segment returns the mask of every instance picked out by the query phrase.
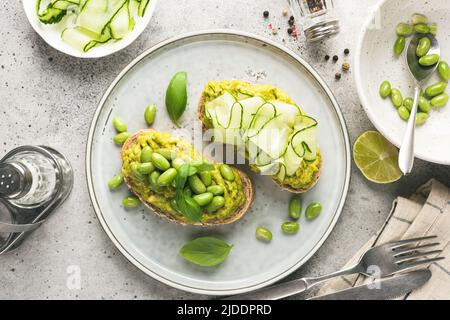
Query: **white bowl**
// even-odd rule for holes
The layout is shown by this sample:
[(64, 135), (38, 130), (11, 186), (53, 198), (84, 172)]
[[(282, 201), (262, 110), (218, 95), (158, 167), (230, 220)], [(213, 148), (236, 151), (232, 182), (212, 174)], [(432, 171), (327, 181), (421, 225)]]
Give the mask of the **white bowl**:
[[(396, 58), (393, 53), (393, 45), (396, 39), (395, 27), (398, 23), (410, 21), (412, 13), (424, 13), (431, 22), (437, 22), (439, 27), (437, 38), (441, 47), (441, 59), (450, 62), (450, 6), (448, 0), (383, 0), (376, 7), (363, 28), (359, 41), (355, 59), (355, 79), (359, 97), (368, 116), (377, 129), (390, 141), (399, 148), (401, 145), (406, 127), (406, 122), (399, 117), (389, 98), (384, 101), (379, 94), (380, 83), (384, 80), (390, 81), (393, 86), (400, 89), (404, 97), (413, 96), (414, 86), (414, 81), (408, 70), (405, 53), (400, 58)], [(430, 118), (426, 124), (416, 129), (415, 156), (424, 160), (436, 163), (450, 165), (450, 104), (440, 109), (433, 109), (430, 113)], [(441, 80), (436, 73), (429, 80), (427, 85)]]
[(62, 23), (51, 25), (46, 25), (40, 22), (37, 16), (36, 9), (36, 0), (22, 0), (26, 15), (30, 23), (34, 29), (49, 45), (57, 50), (72, 56), (80, 58), (100, 58), (112, 54), (125, 48), (135, 41), (148, 25), (150, 21), (157, 3), (157, 0), (150, 0), (143, 18), (136, 18), (136, 24), (132, 32), (131, 32), (123, 39), (119, 41), (103, 44), (95, 47), (86, 52), (82, 52), (65, 43), (61, 38), (61, 33), (66, 24)]

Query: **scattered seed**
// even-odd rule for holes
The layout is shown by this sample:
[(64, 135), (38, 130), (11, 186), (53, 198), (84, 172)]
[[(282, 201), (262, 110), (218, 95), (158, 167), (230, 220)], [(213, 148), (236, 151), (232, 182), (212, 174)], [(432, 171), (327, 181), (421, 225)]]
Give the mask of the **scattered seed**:
[(325, 55), (325, 60), (328, 61), (329, 61), (330, 57), (329, 55)]
[(340, 80), (342, 76), (341, 73), (340, 74), (339, 72), (335, 74), (335, 78), (336, 80)]
[(344, 51), (344, 54), (347, 55), (351, 52), (350, 51), (347, 47)]
[(267, 10), (263, 12), (263, 14), (264, 18), (268, 18), (269, 16), (269, 10), (268, 12)]
[(347, 72), (348, 71), (350, 70), (350, 64), (348, 63), (343, 63), (342, 68), (343, 70)]
[(288, 28), (287, 31), (290, 36), (293, 32), (293, 29), (292, 28)]
[(287, 16), (288, 14), (288, 10), (285, 8), (282, 13), (284, 15), (282, 16)]
[(293, 21), (295, 20), (294, 16), (290, 16), (290, 20)]
[(272, 30), (272, 34), (274, 35), (278, 34), (278, 28), (277, 27), (273, 27)]
[(339, 60), (339, 57), (336, 55), (333, 56), (333, 61), (336, 62)]
[(293, 26), (295, 22), (294, 20), (289, 20), (288, 23), (290, 26)]

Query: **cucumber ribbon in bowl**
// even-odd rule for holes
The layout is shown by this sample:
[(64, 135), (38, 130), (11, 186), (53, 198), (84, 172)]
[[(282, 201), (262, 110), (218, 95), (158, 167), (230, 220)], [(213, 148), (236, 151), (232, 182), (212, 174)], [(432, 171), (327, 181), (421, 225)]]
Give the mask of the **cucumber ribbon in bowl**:
[(317, 154), (317, 128), (318, 124), (316, 120), (305, 115), (297, 105), (293, 105), (278, 101), (267, 101), (260, 96), (248, 97), (235, 97), (226, 91), (224, 94), (205, 104), (206, 117), (211, 121), (214, 129), (214, 138), (215, 142), (245, 147), (247, 157), (250, 161), (261, 173), (276, 176), (282, 182), (286, 176), (293, 176), (300, 167), (303, 161), (315, 161)]

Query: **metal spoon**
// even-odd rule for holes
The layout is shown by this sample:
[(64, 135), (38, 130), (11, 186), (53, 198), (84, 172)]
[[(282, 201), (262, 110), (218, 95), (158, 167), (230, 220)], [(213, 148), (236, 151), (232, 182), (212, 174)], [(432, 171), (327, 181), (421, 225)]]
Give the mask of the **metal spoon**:
[(428, 54), (438, 54), (440, 57), (440, 47), (438, 42), (434, 36), (430, 34), (421, 34), (414, 36), (409, 45), (407, 52), (407, 63), (410, 71), (415, 80), (415, 88), (414, 101), (403, 142), (400, 149), (399, 160), (399, 167), (405, 176), (412, 172), (414, 158), (415, 125), (419, 99), (421, 88), (427, 78), (429, 78), (437, 68), (439, 62), (432, 66), (427, 67), (419, 64), (419, 59), (416, 54), (416, 50), (420, 39), (427, 36), (430, 40), (431, 46)]

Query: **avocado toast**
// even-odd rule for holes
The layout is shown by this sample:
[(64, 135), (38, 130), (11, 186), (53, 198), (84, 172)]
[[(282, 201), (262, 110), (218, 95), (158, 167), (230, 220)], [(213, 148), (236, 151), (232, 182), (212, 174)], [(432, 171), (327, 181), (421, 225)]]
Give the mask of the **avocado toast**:
[[(133, 135), (124, 143), (121, 154), (122, 164), (122, 174), (128, 187), (146, 206), (150, 208), (159, 216), (183, 225), (209, 226), (230, 224), (240, 219), (251, 207), (254, 197), (254, 190), (250, 178), (244, 173), (232, 167), (233, 179), (225, 179), (221, 174), (221, 168), (224, 164), (207, 162), (189, 143), (182, 139), (173, 137), (169, 134), (148, 129), (140, 131)], [(177, 191), (174, 183), (162, 184), (156, 183), (155, 176), (160, 177), (170, 170), (176, 175), (182, 164), (207, 163), (212, 167), (203, 173), (210, 178), (206, 182), (203, 175), (199, 172), (190, 176), (183, 191), (191, 199), (197, 199), (201, 205), (201, 215), (198, 220), (191, 220), (178, 208), (176, 203)], [(163, 155), (171, 167), (159, 167), (153, 160)], [(145, 159), (143, 152), (144, 148), (151, 156), (151, 160)], [(153, 167), (140, 174), (139, 170), (147, 163), (146, 167)], [(200, 185), (203, 190), (194, 187), (194, 182)], [(219, 206), (211, 207), (213, 203), (219, 202)]]
[(214, 141), (237, 146), (244, 145), (246, 155), (252, 169), (263, 174), (271, 176), (275, 183), (283, 189), (292, 193), (303, 193), (309, 191), (318, 181), (320, 177), (323, 163), (321, 154), (317, 144), (317, 121), (305, 114), (285, 92), (270, 84), (251, 84), (245, 81), (234, 80), (230, 81), (211, 81), (205, 87), (200, 98), (197, 111), (198, 117), (202, 124), (204, 130), (214, 129)]

